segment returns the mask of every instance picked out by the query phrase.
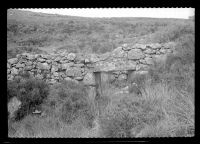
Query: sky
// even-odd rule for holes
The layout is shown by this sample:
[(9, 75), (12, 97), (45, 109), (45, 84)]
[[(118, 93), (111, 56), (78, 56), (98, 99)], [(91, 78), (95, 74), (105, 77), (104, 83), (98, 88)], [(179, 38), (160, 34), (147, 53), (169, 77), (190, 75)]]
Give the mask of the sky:
[(75, 9), (70, 9), (66, 8), (68, 9), (20, 9), (22, 10), (26, 10), (35, 12), (39, 12), (51, 14), (57, 14), (73, 16), (90, 17), (143, 17), (162, 18), (179, 18), (188, 19), (189, 16), (193, 16), (194, 14), (195, 9), (193, 8), (87, 8), (83, 9), (79, 8)]

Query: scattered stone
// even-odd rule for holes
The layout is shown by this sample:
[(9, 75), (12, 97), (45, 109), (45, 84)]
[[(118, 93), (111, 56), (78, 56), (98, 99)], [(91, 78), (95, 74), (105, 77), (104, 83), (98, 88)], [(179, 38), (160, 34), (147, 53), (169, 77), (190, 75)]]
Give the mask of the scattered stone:
[(11, 73), (11, 70), (9, 69), (7, 69), (7, 75)]
[(66, 71), (66, 75), (70, 77), (78, 77), (82, 76), (82, 74), (81, 69), (77, 68), (74, 67), (74, 68), (67, 69)]
[(17, 54), (16, 57), (16, 58), (20, 59), (21, 58), (21, 54)]
[(136, 71), (147, 70), (149, 69), (149, 66), (147, 65), (142, 64), (138, 64), (136, 67)]
[(51, 84), (53, 84), (57, 82), (58, 81), (54, 79), (50, 79), (49, 82)]
[(156, 52), (150, 49), (148, 49), (144, 51), (144, 53), (149, 54), (154, 54)]
[(44, 59), (48, 59), (48, 56), (43, 54), (41, 54), (41, 57)]
[(57, 70), (58, 72), (58, 66), (54, 65), (52, 65), (51, 72), (52, 73), (56, 72)]
[(77, 54), (75, 58), (76, 63), (84, 63), (85, 61), (84, 55), (82, 54)]
[(14, 66), (11, 70), (11, 74), (13, 75), (17, 75), (19, 71), (18, 72), (18, 68), (17, 70)]
[(63, 78), (65, 79), (63, 80), (70, 81), (74, 82), (78, 84), (79, 82), (78, 81), (73, 79), (69, 77), (65, 77), (67, 78)]
[(167, 50), (163, 48), (161, 50), (160, 48), (160, 53), (164, 54), (165, 52), (166, 54)]
[(18, 61), (18, 59), (16, 58), (11, 58), (13, 59), (9, 59), (8, 62), (8, 63), (12, 64), (16, 64)]
[(50, 64), (51, 62), (51, 60), (46, 60), (46, 63)]
[(121, 74), (118, 76), (118, 80), (122, 81), (120, 80), (126, 80), (127, 79), (127, 75), (125, 74)]
[(71, 62), (69, 63), (61, 64), (61, 69), (64, 70), (68, 69), (74, 65), (75, 64)]
[(69, 81), (73, 80), (71, 79), (73, 78), (67, 77), (65, 78), (64, 79), (64, 80)]
[(76, 67), (80, 67), (78, 68), (84, 67), (84, 64), (80, 63), (79, 64), (75, 64), (72, 66)]
[(172, 49), (173, 50), (176, 45), (176, 43), (174, 42), (167, 42), (169, 43), (165, 43), (161, 46), (163, 46), (163, 48), (168, 49)]
[(60, 57), (56, 57), (54, 60), (54, 61), (59, 62), (61, 61), (61, 57), (59, 56)]
[(9, 63), (7, 63), (7, 69), (9, 69), (11, 67)]
[(13, 80), (14, 78), (14, 76), (12, 75), (8, 75), (8, 80)]
[(31, 66), (27, 66), (23, 69), (26, 70), (32, 70), (33, 68), (33, 66), (29, 65)]
[(61, 60), (60, 63), (62, 64), (69, 63), (69, 60)]
[(12, 118), (15, 116), (15, 112), (20, 108), (22, 103), (21, 103), (20, 99), (19, 101), (16, 97), (13, 97), (8, 103), (8, 107), (9, 117)]
[(35, 77), (39, 79), (43, 79), (43, 75), (39, 74), (38, 73)]
[(94, 71), (111, 71), (116, 69), (116, 67), (115, 62), (100, 62), (96, 63), (96, 64), (94, 68)]
[(142, 59), (140, 59), (139, 62), (143, 64), (146, 64), (146, 60)]
[(38, 68), (42, 70), (49, 70), (50, 68), (50, 66), (46, 63), (38, 63)]
[(91, 63), (90, 62), (90, 61), (87, 57), (85, 60), (85, 64)]
[(32, 61), (27, 61), (27, 63), (25, 63), (27, 67), (28, 66), (32, 66), (33, 65)]
[(118, 58), (127, 57), (127, 53), (121, 48), (123, 47), (119, 47), (114, 50), (113, 51), (111, 55), (115, 58)]
[(82, 78), (84, 77), (75, 77), (74, 79), (79, 81), (84, 79)]
[(22, 68), (26, 66), (23, 64), (18, 63), (15, 67), (18, 68)]
[(25, 55), (27, 56), (27, 59), (32, 60), (36, 59), (35, 58), (35, 55), (29, 54)]
[(129, 70), (135, 70), (136, 68), (136, 63), (137, 62), (131, 60), (127, 61), (127, 62), (124, 66), (123, 64), (124, 68), (124, 69)]
[(169, 49), (167, 49), (166, 52), (169, 53), (173, 53), (173, 50)]
[(148, 74), (148, 71), (136, 71), (135, 74), (146, 75)]
[(161, 54), (160, 51), (156, 51), (156, 55), (157, 53), (158, 55)]
[(153, 43), (155, 44), (148, 44), (147, 47), (150, 48), (155, 49), (159, 49), (163, 46), (162, 45), (158, 43)]
[(72, 61), (76, 58), (76, 54), (74, 53), (69, 53), (67, 57), (68, 60)]
[(41, 54), (36, 54), (35, 57), (36, 59), (41, 57)]
[(138, 49), (145, 50), (146, 49), (146, 45), (142, 44), (138, 44), (138, 43), (134, 45), (133, 44), (132, 49)]
[(91, 54), (89, 59), (91, 60), (89, 60), (90, 62), (91, 63), (95, 63), (101, 60), (100, 59), (96, 54)]
[(46, 60), (42, 58), (41, 58), (36, 59), (40, 62), (45, 62)]
[(121, 46), (124, 48), (128, 47), (128, 43), (127, 45), (126, 43)]
[(55, 77), (59, 77), (59, 73), (58, 72), (54, 72), (53, 75)]

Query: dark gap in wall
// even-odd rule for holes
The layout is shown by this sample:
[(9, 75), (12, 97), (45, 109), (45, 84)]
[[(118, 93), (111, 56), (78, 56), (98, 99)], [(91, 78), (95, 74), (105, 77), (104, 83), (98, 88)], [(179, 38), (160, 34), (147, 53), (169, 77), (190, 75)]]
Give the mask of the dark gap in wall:
[(101, 79), (101, 72), (94, 72), (95, 80), (96, 94), (96, 98), (100, 98), (98, 97), (102, 96), (102, 92)]
[(131, 77), (134, 71), (135, 70), (126, 70), (128, 71), (127, 80), (128, 84), (132, 83), (131, 82)]

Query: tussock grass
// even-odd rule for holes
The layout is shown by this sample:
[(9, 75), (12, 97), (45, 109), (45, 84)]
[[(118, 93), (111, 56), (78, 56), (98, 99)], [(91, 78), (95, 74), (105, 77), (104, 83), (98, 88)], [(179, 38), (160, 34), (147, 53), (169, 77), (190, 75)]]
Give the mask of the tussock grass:
[[(194, 136), (194, 77), (191, 77), (191, 70), (182, 72), (184, 80), (180, 84), (180, 79), (169, 79), (169, 75), (163, 74), (161, 72), (166, 70), (160, 66), (160, 71), (156, 71), (156, 67), (146, 78), (136, 75), (132, 80), (139, 84), (145, 90), (142, 93), (142, 97), (136, 97), (132, 94), (125, 94), (113, 93), (108, 89), (106, 90), (111, 100), (109, 104), (106, 108), (102, 114), (100, 118), (100, 136), (103, 137), (175, 137)], [(172, 75), (176, 78), (176, 73), (170, 71)], [(158, 79), (154, 80), (157, 75)], [(186, 80), (190, 80), (187, 83)]]
[(188, 97), (188, 95), (181, 94), (179, 90), (171, 89), (166, 83), (161, 83), (154, 85), (146, 83), (146, 93), (143, 93), (143, 98), (134, 97), (131, 95), (120, 95), (120, 100), (116, 101), (111, 99), (112, 102), (107, 107), (103, 114), (102, 114), (100, 119), (101, 137), (158, 137), (189, 136), (187, 129), (194, 129), (194, 104), (191, 97)]

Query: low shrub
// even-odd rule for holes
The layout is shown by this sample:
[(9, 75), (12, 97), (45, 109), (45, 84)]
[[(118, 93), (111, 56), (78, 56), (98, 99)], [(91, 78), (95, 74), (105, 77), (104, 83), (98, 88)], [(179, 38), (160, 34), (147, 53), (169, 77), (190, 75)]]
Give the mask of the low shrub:
[(54, 85), (52, 88), (51, 88), (49, 96), (46, 102), (51, 107), (53, 111), (61, 120), (62, 121), (68, 124), (72, 124), (76, 119), (80, 118), (84, 119), (87, 124), (91, 123), (94, 119), (95, 118), (94, 111), (94, 107), (93, 103), (90, 99), (88, 95), (87, 89), (84, 85), (75, 83), (76, 82), (70, 81), (63, 81), (59, 84)]
[(13, 81), (8, 81), (7, 95), (8, 99), (8, 100), (13, 97), (16, 96), (22, 103), (21, 108), (17, 111), (16, 115), (15, 120), (20, 120), (25, 116), (29, 114), (38, 106), (43, 103), (43, 100), (47, 97), (49, 92), (49, 88), (48, 84), (43, 81), (34, 79), (32, 78), (18, 78), (20, 79), (16, 79)]

